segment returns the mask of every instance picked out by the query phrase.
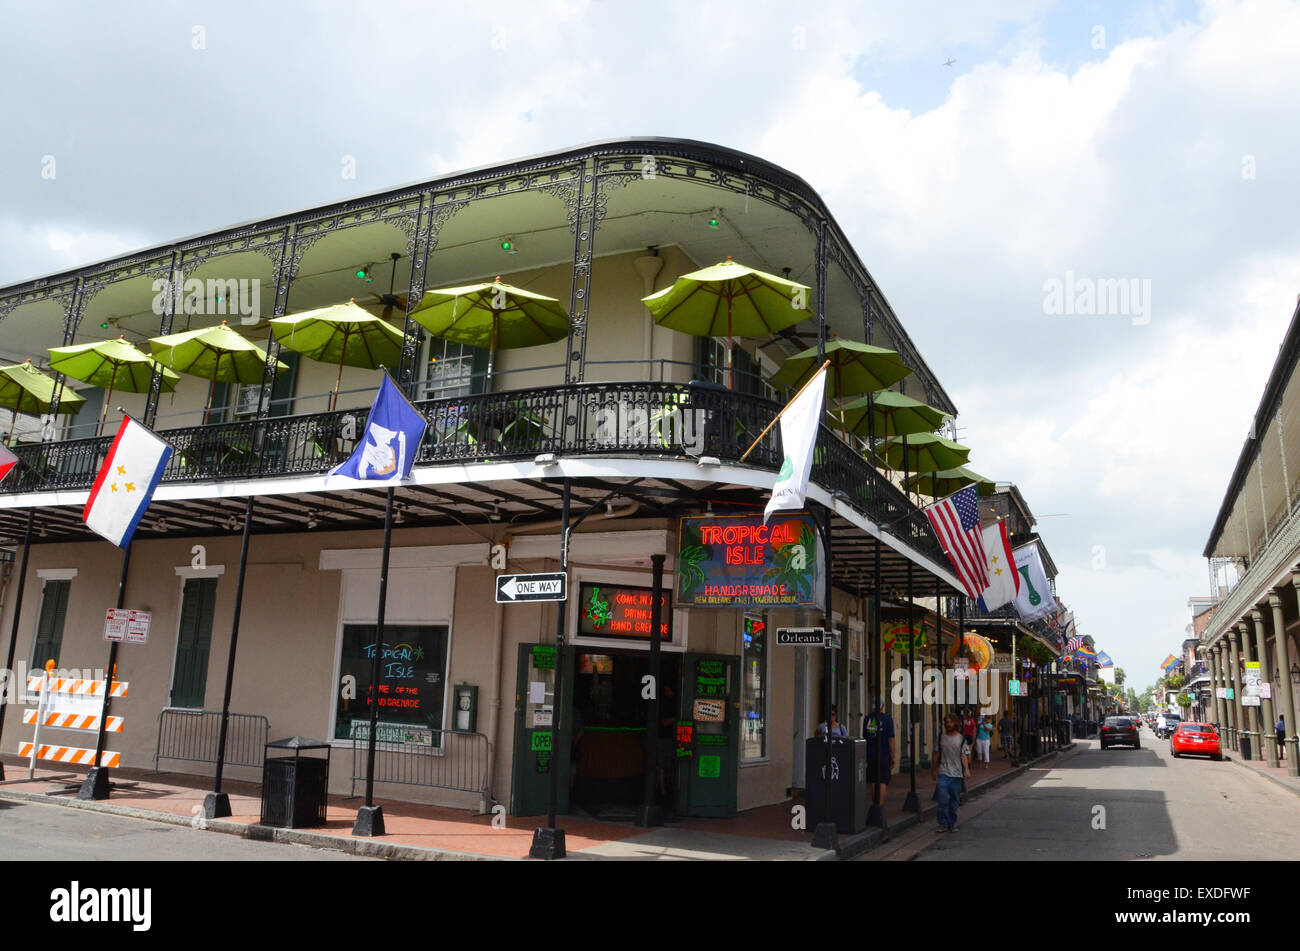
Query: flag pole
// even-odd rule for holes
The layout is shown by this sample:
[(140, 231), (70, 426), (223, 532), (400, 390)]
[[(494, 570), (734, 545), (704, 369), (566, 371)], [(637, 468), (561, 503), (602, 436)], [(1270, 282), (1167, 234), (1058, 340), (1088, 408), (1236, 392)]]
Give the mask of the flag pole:
[(738, 461), (743, 462), (767, 433), (777, 422), (788, 408), (795, 403), (801, 394), (810, 386), (820, 373), (830, 366), (831, 360), (826, 360), (822, 366), (786, 404), (743, 454)]
[[(119, 640), (111, 640), (105, 676), (102, 703), (93, 763), (77, 794), (78, 800), (100, 800), (109, 798), (110, 788), (108, 769), (101, 765), (105, 744), (105, 733), (110, 703), (111, 686), (116, 674), (116, 660)], [(115, 608), (119, 610), (123, 608), (132, 546), (133, 542), (129, 541), (124, 551)]]
[(224, 818), (232, 816), (229, 798), (221, 789), (224, 766), (231, 696), (250, 536), (253, 509), (255, 496), (249, 494), (246, 504), (234, 609), (219, 733), (213, 792), (205, 796), (201, 816), (206, 819)]
[(377, 742), (380, 663), (383, 652), (387, 590), (391, 545), (392, 517), (395, 489), (390, 483), (387, 490), (378, 605), (376, 638), (372, 656), (371, 681), (369, 687), (370, 715), (367, 760), (366, 787), (366, 802), (359, 810), (354, 824), (353, 835), (380, 836), (385, 834), (382, 807), (373, 803), (374, 776)]

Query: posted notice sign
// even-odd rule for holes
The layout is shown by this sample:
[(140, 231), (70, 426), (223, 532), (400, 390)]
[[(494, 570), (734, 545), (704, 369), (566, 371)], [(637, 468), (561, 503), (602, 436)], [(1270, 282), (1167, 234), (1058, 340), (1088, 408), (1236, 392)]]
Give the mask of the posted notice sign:
[(106, 613), (106, 622), (104, 634), (104, 640), (141, 644), (146, 644), (151, 620), (151, 613), (147, 611), (128, 609), (109, 609)]
[(546, 601), (563, 601), (567, 597), (566, 574), (562, 572), (498, 576), (496, 580), (496, 603), (512, 603)]

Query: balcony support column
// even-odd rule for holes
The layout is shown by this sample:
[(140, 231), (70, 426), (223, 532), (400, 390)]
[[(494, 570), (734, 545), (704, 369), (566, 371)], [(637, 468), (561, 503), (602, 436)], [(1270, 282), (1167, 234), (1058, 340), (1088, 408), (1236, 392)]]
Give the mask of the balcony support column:
[[(1259, 759), (1261, 753), (1258, 741), (1258, 708), (1246, 705), (1238, 690), (1242, 716), (1241, 721), (1241, 734), (1249, 748), (1249, 759)], [(1253, 663), (1253, 650), (1251, 644), (1250, 626), (1248, 617), (1244, 617), (1234, 628), (1239, 640), (1240, 661), (1238, 677), (1244, 686), (1246, 665)], [(1239, 641), (1233, 641), (1235, 646)]]
[(1213, 721), (1220, 734), (1221, 744), (1226, 745), (1227, 739), (1225, 725), (1223, 699), (1219, 696), (1220, 680), (1219, 650), (1217, 645), (1206, 649), (1210, 666), (1213, 716)]
[[(1275, 767), (1279, 764), (1275, 737), (1272, 699), (1268, 696), (1262, 696), (1258, 710), (1260, 718), (1260, 742), (1263, 754), (1269, 767)], [(1271, 683), (1272, 679), (1269, 674), (1269, 666), (1266, 649), (1266, 638), (1263, 613), (1256, 608), (1251, 615), (1254, 623), (1256, 654), (1259, 662), (1261, 683)]]
[[(183, 281), (180, 270), (181, 254), (173, 249), (168, 270), (168, 285), (169, 293), (164, 296), (158, 336), (163, 336), (171, 333), (174, 318), (176, 301), (183, 293)], [(160, 399), (162, 382), (162, 365), (158, 362), (154, 367), (144, 409), (143, 422), (146, 427), (152, 428)]]
[(1233, 729), (1233, 750), (1240, 750), (1241, 738), (1245, 725), (1240, 693), (1241, 689), (1240, 662), (1238, 643), (1239, 634), (1235, 624), (1225, 633), (1228, 640), (1228, 657), (1229, 687), (1232, 691), (1233, 697), (1230, 707)]
[[(1280, 590), (1270, 591), (1269, 604), (1272, 610), (1276, 660), (1275, 671), (1280, 690), (1279, 713), (1283, 717), (1285, 726), (1283, 748), (1278, 750), (1278, 755), (1286, 761), (1288, 773), (1292, 776), (1300, 776), (1300, 764), (1297, 760), (1296, 749), (1297, 742), (1293, 701), (1293, 691), (1290, 676), (1290, 660)], [(1292, 583), (1296, 582), (1298, 576), (1292, 575)]]
[[(85, 307), (85, 292), (84, 279), (78, 276), (64, 310), (63, 337), (61, 346), (70, 346), (75, 340), (76, 333)], [(54, 429), (66, 377), (62, 372), (55, 374), (52, 395), (47, 412), (42, 418), (41, 435), (41, 443), (54, 441)]]

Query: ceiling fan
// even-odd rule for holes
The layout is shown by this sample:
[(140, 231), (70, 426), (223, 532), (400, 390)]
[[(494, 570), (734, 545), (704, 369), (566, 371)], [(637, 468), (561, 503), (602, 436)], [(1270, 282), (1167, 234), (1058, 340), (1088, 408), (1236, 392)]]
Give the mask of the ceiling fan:
[(402, 257), (399, 252), (392, 252), (390, 256), (392, 263), (392, 270), (390, 274), (390, 288), (387, 294), (380, 295), (371, 293), (370, 295), (376, 299), (376, 303), (370, 303), (363, 305), (369, 309), (374, 310), (382, 304), (383, 308), (381, 316), (385, 321), (391, 321), (391, 316), (395, 308), (399, 308), (405, 313), (407, 302), (407, 295), (394, 295), (396, 262)]

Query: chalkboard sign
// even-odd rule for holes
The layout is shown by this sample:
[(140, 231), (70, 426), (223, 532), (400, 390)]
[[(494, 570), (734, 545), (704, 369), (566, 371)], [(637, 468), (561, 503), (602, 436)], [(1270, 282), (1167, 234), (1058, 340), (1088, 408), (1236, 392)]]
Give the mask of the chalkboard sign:
[(377, 739), (437, 746), (441, 745), (449, 631), (447, 625), (386, 625), (383, 645), (377, 645), (376, 625), (349, 624), (344, 626), (339, 674), (356, 678), (356, 697), (340, 699), (335, 726), (334, 738), (349, 738), (358, 732), (357, 720), (368, 724), (359, 734), (368, 737), (369, 703), (372, 670), (376, 649), (379, 653), (379, 677), (377, 695), (381, 728)]

